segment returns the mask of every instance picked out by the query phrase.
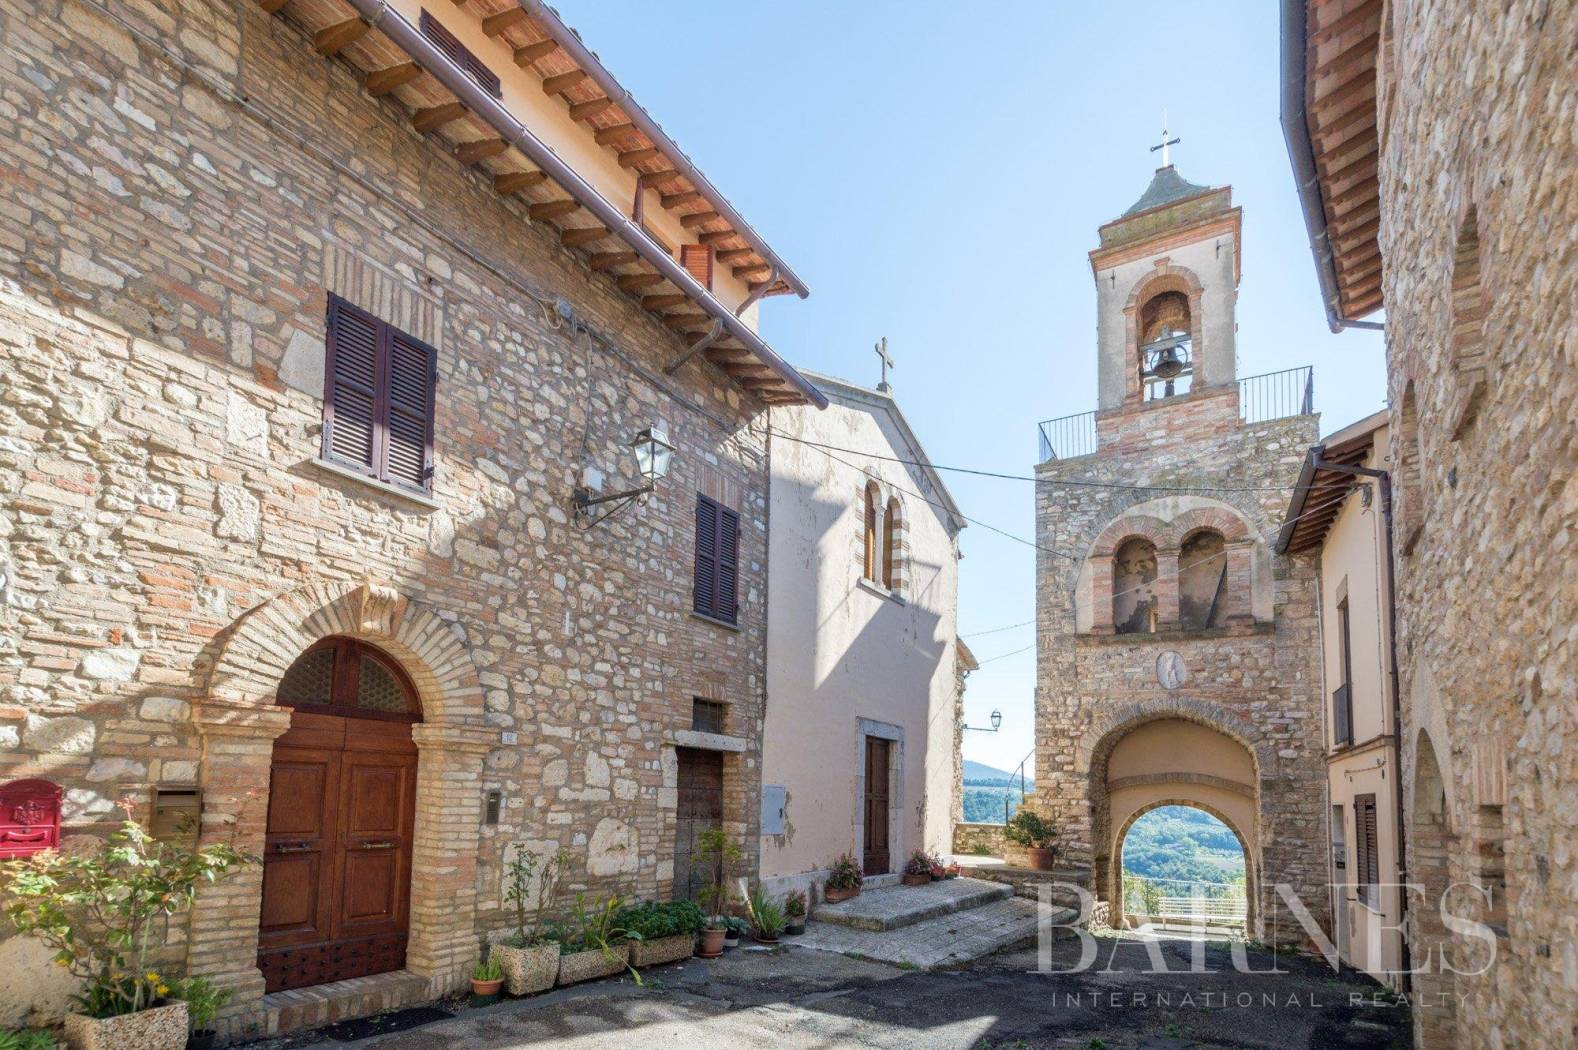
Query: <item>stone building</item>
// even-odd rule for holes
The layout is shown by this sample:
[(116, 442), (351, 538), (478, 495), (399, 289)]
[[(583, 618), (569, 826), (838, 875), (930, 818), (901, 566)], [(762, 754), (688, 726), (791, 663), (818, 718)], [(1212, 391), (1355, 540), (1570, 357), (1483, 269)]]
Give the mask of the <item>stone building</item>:
[[(1577, 87), (1572, 42), (1578, 38), (1578, 5), (1530, 0), (1433, 5), (1410, 0), (1288, 0), (1283, 18), (1284, 130), (1314, 249), (1319, 287), (1331, 327), (1382, 326), (1372, 315), (1385, 309), (1399, 657), (1403, 714), (1404, 880), (1411, 884), (1407, 929), (1418, 1042), (1421, 1047), (1558, 1047), (1578, 1043), (1578, 640), (1578, 593), (1571, 570), (1578, 520), (1578, 186)], [(1458, 929), (1443, 924), (1443, 897)]]
[[(297, 0), (236, 4), (214, 0), (0, 0), (0, 569), (0, 783), (38, 777), (62, 789), (64, 842), (113, 828), (116, 799), (199, 812), (205, 838), (235, 837), (266, 860), (205, 892), (165, 947), (169, 962), (234, 989), (223, 1023), (234, 1036), (278, 1031), (440, 995), (461, 985), (487, 936), (502, 929), (500, 868), (511, 848), (570, 851), (564, 890), (662, 897), (684, 886), (676, 833), (680, 795), (705, 797), (738, 841), (756, 843), (765, 680), (768, 421), (775, 407), (825, 402), (755, 334), (759, 298), (806, 288), (550, 10), (538, 3)], [(0, 942), (6, 1018), (65, 1005), (36, 941)], [(674, 447), (667, 475), (645, 485), (629, 445), (650, 427)], [(728, 739), (694, 730), (722, 710)]]
[(885, 382), (874, 390), (822, 375), (808, 375), (831, 402), (826, 410), (786, 409), (775, 412), (771, 451), (768, 642), (768, 703), (763, 748), (762, 879), (779, 889), (810, 889), (840, 854), (852, 853), (868, 877), (899, 872), (911, 851), (945, 852), (950, 848), (964, 662), (957, 638), (958, 538), (965, 523), (937, 471), (925, 465), (929, 459)]
[(1241, 380), (1236, 373), (1234, 314), (1240, 270), (1241, 215), (1228, 189), (1189, 184), (1165, 161), (1140, 200), (1102, 228), (1090, 261), (1097, 291), (1098, 410), (1042, 424), (1042, 461), (1036, 468), (1038, 654), (1035, 803), (1059, 828), (1063, 865), (1088, 878), (1097, 899), (1119, 909), (1123, 838), (1134, 820), (1158, 805), (1186, 804), (1216, 815), (1235, 832), (1245, 852), (1249, 928), (1264, 940), (1303, 941), (1300, 925), (1276, 905), (1275, 884), (1287, 883), (1324, 927), (1327, 913), (1320, 680), (1313, 572), (1274, 555), (1271, 546), (1304, 451), (1316, 436), (1308, 368)]
[(1323, 737), (1326, 753), (1330, 835), (1330, 879), (1333, 921), (1331, 940), (1343, 961), (1396, 988), (1402, 968), (1401, 820), (1397, 754), (1398, 695), (1395, 689), (1395, 652), (1392, 642), (1393, 576), (1388, 547), (1385, 479), (1376, 475), (1389, 461), (1387, 414), (1383, 411), (1344, 427), (1308, 451), (1277, 539), (1276, 553), (1313, 559), (1317, 570), (1324, 695), (1328, 698)]

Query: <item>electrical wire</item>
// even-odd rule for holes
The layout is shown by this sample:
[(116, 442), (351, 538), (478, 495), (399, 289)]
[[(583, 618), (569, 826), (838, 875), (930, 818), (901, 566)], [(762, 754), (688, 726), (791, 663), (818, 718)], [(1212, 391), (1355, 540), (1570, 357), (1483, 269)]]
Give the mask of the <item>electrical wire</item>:
[(1000, 633), (1036, 623), (1035, 619), (1030, 619), (1016, 624), (980, 631), (960, 635), (961, 638), (978, 637), (991, 634)]

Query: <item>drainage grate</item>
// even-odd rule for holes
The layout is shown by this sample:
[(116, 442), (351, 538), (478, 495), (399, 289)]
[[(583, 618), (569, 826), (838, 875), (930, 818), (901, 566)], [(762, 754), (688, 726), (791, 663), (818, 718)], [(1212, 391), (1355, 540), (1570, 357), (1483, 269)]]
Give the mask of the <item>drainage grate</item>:
[(405, 1030), (454, 1017), (453, 1013), (433, 1007), (415, 1007), (373, 1017), (339, 1022), (321, 1030), (320, 1035), (338, 1042), (351, 1042), (371, 1037)]

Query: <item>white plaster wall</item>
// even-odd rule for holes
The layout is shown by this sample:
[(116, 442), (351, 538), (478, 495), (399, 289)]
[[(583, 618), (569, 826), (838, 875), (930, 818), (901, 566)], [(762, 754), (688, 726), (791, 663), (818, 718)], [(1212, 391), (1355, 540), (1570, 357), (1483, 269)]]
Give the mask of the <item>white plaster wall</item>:
[(1203, 287), (1201, 306), (1201, 346), (1192, 349), (1196, 357), (1196, 385), (1222, 385), (1236, 378), (1236, 307), (1237, 285), (1235, 274), (1236, 240), (1230, 233), (1222, 232), (1192, 244), (1170, 248), (1096, 272), (1099, 406), (1104, 409), (1123, 404), (1128, 370), (1138, 364), (1129, 354), (1124, 309), (1135, 286), (1156, 272), (1156, 260), (1165, 256), (1171, 265), (1191, 270)]
[[(887, 496), (900, 488), (908, 532), (907, 584), (900, 600), (861, 582), (862, 489), (869, 475), (814, 448), (774, 435), (771, 446), (767, 706), (763, 742), (763, 782), (787, 787), (785, 832), (761, 841), (761, 875), (775, 890), (802, 886), (844, 851), (857, 850), (863, 758), (857, 745), (858, 718), (903, 729), (903, 774), (893, 804), (899, 812), (890, 846), (894, 871), (917, 846), (939, 852), (950, 848), (957, 573), (956, 543), (942, 511), (906, 493), (938, 498), (921, 473), (899, 464), (834, 453), (841, 459), (867, 467)], [(828, 409), (773, 409), (772, 426), (786, 434), (838, 447), (912, 459), (918, 457), (885, 412), (852, 405), (824, 386), (833, 403)]]

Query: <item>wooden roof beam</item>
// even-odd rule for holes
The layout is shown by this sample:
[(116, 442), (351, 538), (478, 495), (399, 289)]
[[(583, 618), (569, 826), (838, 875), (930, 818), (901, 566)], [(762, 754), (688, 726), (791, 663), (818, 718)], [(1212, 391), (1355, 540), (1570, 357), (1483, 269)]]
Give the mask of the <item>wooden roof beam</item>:
[(613, 100), (606, 97), (600, 98), (572, 104), (569, 108), (571, 118), (576, 121), (584, 121), (601, 113), (613, 105)]
[(691, 190), (661, 196), (660, 205), (665, 209), (669, 209), (691, 203), (703, 201), (702, 194), (698, 191)]
[(418, 132), (425, 134), (462, 117), (467, 113), (466, 107), (457, 101), (417, 110), (413, 117), (413, 125)]
[(1334, 39), (1351, 30), (1361, 26), (1370, 19), (1375, 19), (1376, 25), (1371, 29), (1378, 28), (1381, 5), (1377, 3), (1367, 3), (1360, 5), (1323, 26), (1319, 26), (1310, 36), (1308, 42), (1311, 46), (1323, 44)]
[(634, 133), (638, 130), (633, 123), (623, 123), (597, 130), (594, 135), (594, 140), (599, 145), (608, 145), (630, 133)]
[(526, 171), (524, 172), (509, 172), (496, 175), (494, 180), (495, 190), (499, 193), (505, 195), (511, 195), (522, 190), (539, 185), (547, 181), (547, 175), (540, 171)]
[(518, 66), (523, 68), (530, 65), (558, 49), (558, 43), (550, 38), (518, 48), (514, 51), (514, 60)]
[(738, 248), (718, 251), (715, 256), (719, 263), (729, 264), (754, 257), (757, 252), (752, 248)]
[(1367, 67), (1373, 68), (1379, 44), (1379, 34), (1378, 29), (1350, 47), (1342, 48), (1322, 65), (1316, 68), (1309, 76), (1312, 80), (1317, 81), (1333, 75), (1337, 80), (1345, 83), (1351, 76)]
[(639, 256), (636, 252), (612, 252), (598, 253), (591, 256), (589, 261), (592, 269), (597, 270), (607, 270), (619, 266), (638, 262)]
[(769, 274), (773, 270), (771, 266), (765, 263), (732, 268), (732, 272), (735, 278), (741, 279)]
[(510, 148), (503, 138), (488, 138), (465, 143), (458, 146), (455, 152), (457, 160), (465, 166), (470, 166), (484, 159), (500, 155)]
[(731, 230), (704, 232), (698, 236), (698, 243), (709, 246), (738, 237), (736, 231)]
[(314, 46), (318, 53), (326, 57), (333, 56), (345, 47), (357, 41), (371, 29), (370, 25), (359, 17), (353, 17), (344, 21), (336, 23), (317, 32), (314, 37)]
[(568, 247), (574, 247), (583, 246), (606, 238), (610, 235), (609, 231), (601, 227), (594, 227), (590, 228), (579, 228), (562, 230), (560, 237), (561, 243)]
[(688, 229), (695, 228), (722, 217), (718, 212), (711, 210), (687, 214), (680, 217), (681, 226)]
[(619, 153), (618, 162), (621, 167), (632, 168), (638, 164), (661, 156), (659, 149), (652, 147), (648, 147)]
[(689, 297), (684, 294), (660, 294), (644, 296), (641, 301), (644, 308), (650, 310), (662, 310), (688, 302)]
[(652, 172), (642, 173), (637, 177), (643, 187), (650, 187), (679, 175), (679, 171), (670, 168)]
[(1379, 228), (1379, 218), (1377, 217), (1350, 231), (1335, 234), (1335, 240), (1339, 253), (1345, 253), (1355, 246), (1376, 236)]
[(282, 9), (288, 4), (289, 0), (259, 0), (259, 8), (266, 14), (273, 15)]
[(526, 10), (518, 6), (514, 6), (495, 14), (484, 17), (481, 22), (481, 27), (485, 35), (492, 37), (500, 36), (505, 30), (526, 20), (528, 16)]
[(685, 330), (696, 326), (710, 323), (712, 319), (708, 314), (687, 313), (685, 314), (673, 314), (663, 315), (663, 321), (666, 326), (678, 330)]
[(374, 97), (381, 97), (420, 77), (423, 71), (415, 62), (406, 62), (374, 71), (368, 75), (364, 86), (368, 93)]
[(541, 87), (545, 94), (556, 95), (578, 84), (587, 77), (585, 71), (578, 68), (569, 72), (550, 76), (543, 79)]
[(535, 221), (545, 221), (566, 216), (580, 210), (581, 206), (579, 202), (569, 199), (551, 201), (531, 204), (528, 209), (529, 217)]
[(636, 291), (662, 282), (665, 278), (659, 273), (639, 273), (637, 274), (621, 276), (617, 278), (617, 285), (624, 291)]

